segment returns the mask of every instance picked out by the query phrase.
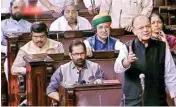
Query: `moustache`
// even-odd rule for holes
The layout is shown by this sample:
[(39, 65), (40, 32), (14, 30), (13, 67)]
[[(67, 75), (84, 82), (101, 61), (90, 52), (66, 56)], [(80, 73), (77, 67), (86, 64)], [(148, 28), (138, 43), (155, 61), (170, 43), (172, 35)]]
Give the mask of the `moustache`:
[(39, 41), (35, 43), (39, 44), (37, 43), (44, 43), (41, 41)]
[(85, 60), (83, 59), (80, 59), (76, 60), (76, 62), (83, 62)]
[(107, 35), (109, 33), (105, 32), (100, 33), (103, 35)]

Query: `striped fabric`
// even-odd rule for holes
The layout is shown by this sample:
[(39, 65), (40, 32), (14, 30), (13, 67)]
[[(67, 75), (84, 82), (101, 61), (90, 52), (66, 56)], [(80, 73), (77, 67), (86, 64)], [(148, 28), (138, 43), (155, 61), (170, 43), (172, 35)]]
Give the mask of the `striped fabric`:
[(111, 25), (111, 21), (112, 21), (110, 15), (106, 13), (101, 13), (97, 15), (93, 18), (92, 24), (94, 28), (95, 27), (100, 24), (103, 23), (105, 23), (110, 22)]

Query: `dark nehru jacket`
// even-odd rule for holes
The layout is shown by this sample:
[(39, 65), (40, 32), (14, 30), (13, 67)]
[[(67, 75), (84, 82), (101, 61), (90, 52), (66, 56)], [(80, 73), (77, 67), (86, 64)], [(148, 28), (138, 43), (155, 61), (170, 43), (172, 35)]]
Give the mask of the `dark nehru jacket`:
[[(144, 48), (146, 47), (137, 39), (136, 38), (133, 42), (132, 40), (132, 47), (133, 51), (138, 59), (138, 60), (132, 63), (130, 68), (125, 72), (124, 73), (123, 93), (125, 94), (125, 105), (141, 105), (141, 97), (140, 97), (142, 92), (141, 87), (139, 76), (142, 73), (146, 74), (145, 75), (145, 86), (144, 101), (144, 105), (147, 106), (156, 106), (167, 105), (166, 101), (165, 84), (164, 78), (165, 62), (165, 43), (160, 41), (152, 40), (150, 38), (148, 47)], [(122, 102), (124, 103), (123, 100), (122, 98)]]

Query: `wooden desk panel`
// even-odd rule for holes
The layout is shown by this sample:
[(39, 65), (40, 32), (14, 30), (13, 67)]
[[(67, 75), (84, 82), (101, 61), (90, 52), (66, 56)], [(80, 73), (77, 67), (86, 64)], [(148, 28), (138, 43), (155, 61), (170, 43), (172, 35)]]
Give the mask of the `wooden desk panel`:
[[(62, 87), (59, 88), (59, 94), (61, 99), (60, 100), (60, 106), (119, 106), (122, 94), (121, 85), (120, 83), (114, 83), (112, 84), (101, 84), (97, 85), (93, 84), (81, 85), (75, 85), (72, 87), (71, 85), (71, 88), (67, 87), (66, 88)], [(111, 96), (114, 95), (113, 97)]]

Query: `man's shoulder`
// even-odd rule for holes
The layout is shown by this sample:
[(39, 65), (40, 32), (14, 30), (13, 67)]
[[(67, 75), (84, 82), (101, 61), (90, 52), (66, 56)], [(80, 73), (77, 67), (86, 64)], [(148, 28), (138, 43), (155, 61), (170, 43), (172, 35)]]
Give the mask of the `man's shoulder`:
[(20, 47), (20, 51), (21, 50), (25, 51), (26, 48), (27, 50), (30, 45), (32, 41), (28, 41), (30, 42), (27, 42), (24, 46)]
[(69, 68), (71, 65), (72, 61), (70, 61), (66, 63), (61, 65), (60, 68), (60, 69), (64, 70), (62, 69), (69, 69)]
[(98, 67), (100, 65), (98, 63), (88, 60), (86, 60), (87, 65), (91, 67)]
[(165, 46), (165, 42), (158, 40), (151, 39), (150, 41), (151, 41), (153, 45), (160, 45)]
[(58, 30), (58, 26), (63, 26), (62, 23), (63, 25), (66, 21), (65, 17), (63, 16), (62, 16), (58, 18), (51, 23), (50, 27), (53, 26), (51, 27), (56, 27), (55, 30), (57, 28)]
[(64, 16), (62, 16), (58, 18), (53, 22), (60, 22), (64, 20), (66, 20)]
[(27, 20), (23, 19), (21, 20), (26, 24), (32, 25), (32, 23)]
[(95, 39), (95, 36), (97, 35), (94, 35), (89, 37), (85, 40), (90, 40)]
[(49, 42), (53, 44), (57, 44), (61, 45), (62, 43), (58, 41), (51, 39), (48, 38)]
[(52, 48), (64, 46), (63, 45), (61, 42), (50, 39), (48, 39), (49, 43), (49, 47)]
[(111, 40), (116, 42), (118, 39), (113, 37), (110, 35), (109, 37)]
[(84, 18), (85, 17), (78, 16), (78, 20), (82, 22), (88, 22), (89, 23), (88, 19)]
[(9, 19), (5, 19), (1, 21), (1, 27), (5, 25), (9, 22), (10, 19), (8, 18)]

